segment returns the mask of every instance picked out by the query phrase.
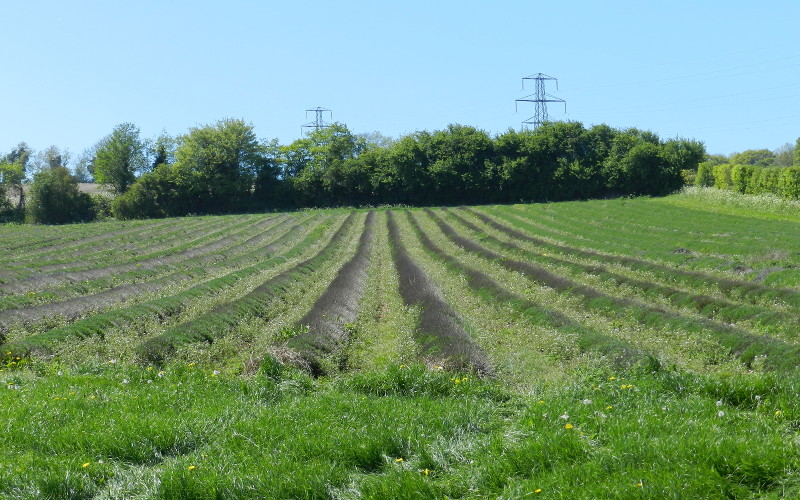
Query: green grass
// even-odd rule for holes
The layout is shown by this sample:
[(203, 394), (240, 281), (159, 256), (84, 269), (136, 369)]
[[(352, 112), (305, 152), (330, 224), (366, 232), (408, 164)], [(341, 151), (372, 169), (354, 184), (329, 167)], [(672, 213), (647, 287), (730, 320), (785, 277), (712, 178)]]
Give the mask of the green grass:
[[(0, 291), (29, 276), (41, 277), (41, 299), (6, 292), (0, 301), (10, 314), (28, 305), (62, 301), (59, 294), (91, 302), (92, 294), (117, 284), (103, 275), (88, 284), (59, 282), (58, 265), (91, 271), (173, 253), (170, 244), (196, 258), (178, 259), (149, 273), (133, 269), (123, 282), (171, 281), (126, 303), (88, 309), (73, 320), (47, 317), (0, 330), (0, 418), (0, 498), (104, 499), (409, 498), (563, 498), (800, 498), (800, 343), (797, 306), (800, 287), (800, 215), (795, 206), (690, 189), (672, 197), (489, 207), (376, 210), (362, 290), (338, 285), (339, 270), (356, 254), (367, 210), (312, 211), (289, 218), (272, 234), (267, 214), (55, 227), (0, 226)], [(302, 370), (293, 336), (319, 302), (347, 307), (342, 330), (329, 371)], [(445, 355), (469, 344), (484, 354), (481, 373), (465, 371)], [(440, 334), (442, 360), (429, 357), (430, 339)], [(169, 345), (163, 356), (143, 356), (158, 341)], [(402, 292), (425, 298), (407, 305)], [(392, 254), (402, 247), (402, 264)]]
[(497, 382), (481, 380), (468, 373), (436, 372), (419, 365), (396, 365), (380, 370), (316, 380), (301, 372), (267, 363), (260, 372), (247, 377), (215, 372), (212, 366), (174, 364), (162, 370), (109, 364), (74, 367), (34, 363), (23, 369), (2, 372), (4, 390), (0, 391), (0, 419), (17, 423), (0, 435), (0, 494), (7, 498), (111, 498), (123, 494), (145, 498), (411, 498), (417, 495), (433, 498), (517, 498), (540, 489), (549, 498), (641, 497), (646, 498), (711, 498), (798, 494), (798, 449), (790, 431), (798, 413), (799, 378), (759, 375), (718, 378), (674, 372), (616, 371), (600, 364), (564, 385), (545, 384), (524, 395), (507, 391)]

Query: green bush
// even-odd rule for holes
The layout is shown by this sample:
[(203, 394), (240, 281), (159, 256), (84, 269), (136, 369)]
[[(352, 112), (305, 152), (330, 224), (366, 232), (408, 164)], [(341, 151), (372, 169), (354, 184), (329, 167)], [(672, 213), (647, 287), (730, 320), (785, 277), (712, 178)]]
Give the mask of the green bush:
[(733, 189), (733, 183), (731, 177), (731, 170), (734, 165), (728, 164), (721, 164), (713, 167), (712, 173), (714, 181), (714, 187), (718, 189)]
[(103, 194), (93, 194), (89, 195), (92, 203), (93, 220), (105, 220), (113, 217), (112, 210), (112, 198)]
[(26, 208), (26, 218), (33, 223), (50, 224), (60, 224), (91, 221), (94, 217), (92, 200), (86, 193), (82, 193), (79, 189), (77, 180), (66, 167), (56, 167), (36, 174), (30, 189), (30, 195)]
[(694, 185), (700, 187), (712, 187), (714, 184), (713, 168), (714, 166), (708, 162), (704, 162), (700, 164), (699, 163), (696, 175), (695, 174)]
[(730, 177), (733, 189), (738, 192), (743, 194), (748, 191), (748, 185), (755, 171), (762, 167), (757, 167), (750, 165), (736, 165), (731, 167), (730, 172)]
[(800, 167), (790, 167), (781, 169), (780, 176), (778, 180), (778, 184), (777, 193), (784, 198), (793, 199), (800, 199)]

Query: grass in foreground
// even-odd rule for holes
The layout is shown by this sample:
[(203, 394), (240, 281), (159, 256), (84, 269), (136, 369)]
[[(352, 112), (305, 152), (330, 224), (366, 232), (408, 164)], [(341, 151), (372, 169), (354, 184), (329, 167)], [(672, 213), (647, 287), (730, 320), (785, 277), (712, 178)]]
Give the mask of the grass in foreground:
[(174, 363), (162, 369), (106, 363), (71, 368), (36, 362), (20, 367), (5, 367), (0, 374), (0, 421), (8, 423), (0, 439), (0, 496), (7, 498), (447, 498), (521, 497), (541, 494), (543, 498), (649, 498), (790, 497), (800, 494), (798, 447), (794, 438), (800, 404), (795, 397), (800, 386), (799, 378), (761, 374), (720, 377), (689, 375), (673, 371), (648, 372), (637, 368), (621, 374), (601, 364), (576, 375), (573, 383), (559, 387), (543, 386), (523, 395), (508, 392), (497, 382), (475, 378), (472, 374), (429, 370), (417, 364), (314, 380), (300, 371), (281, 367), (267, 359), (259, 373), (248, 377), (215, 371), (214, 367)]

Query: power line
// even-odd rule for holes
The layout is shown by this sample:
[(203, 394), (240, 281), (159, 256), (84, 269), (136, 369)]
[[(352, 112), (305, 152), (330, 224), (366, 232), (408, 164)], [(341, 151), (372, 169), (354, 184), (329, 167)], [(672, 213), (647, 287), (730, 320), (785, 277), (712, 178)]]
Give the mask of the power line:
[(558, 90), (558, 83), (556, 78), (538, 72), (535, 76), (529, 76), (522, 79), (523, 90), (525, 85), (525, 80), (535, 80), (536, 93), (515, 100), (515, 107), (517, 107), (519, 102), (531, 102), (535, 103), (535, 115), (522, 122), (523, 126), (528, 125), (533, 125), (534, 130), (549, 119), (547, 107), (548, 102), (563, 102), (566, 114), (566, 101), (546, 93), (545, 88), (545, 80), (554, 80)]

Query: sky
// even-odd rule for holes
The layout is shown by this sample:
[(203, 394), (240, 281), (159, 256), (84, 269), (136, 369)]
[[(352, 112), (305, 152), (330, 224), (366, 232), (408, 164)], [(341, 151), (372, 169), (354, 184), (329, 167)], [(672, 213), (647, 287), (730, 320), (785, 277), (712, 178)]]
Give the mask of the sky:
[(240, 118), (253, 125), (258, 137), (287, 144), (303, 136), (302, 126), (316, 117), (306, 109), (326, 108), (325, 120), (344, 123), (356, 134), (376, 131), (393, 138), (420, 130), (437, 131), (452, 123), (475, 126), (493, 135), (517, 128), (534, 113), (534, 104), (514, 102), (535, 92), (531, 80), (522, 88), (523, 77), (542, 73), (558, 79), (546, 82), (548, 93), (567, 102), (549, 104), (549, 118), (655, 131), (663, 139), (678, 137), (703, 141), (709, 153), (722, 154), (794, 144), (800, 133), (800, 1), (612, 1), (481, 1), (463, 0), (347, 1), (182, 1), (0, 0), (0, 153), (8, 153), (22, 140), (39, 152), (53, 144), (77, 156), (126, 121), (139, 126), (142, 137), (153, 138), (163, 132), (176, 136), (225, 118)]

